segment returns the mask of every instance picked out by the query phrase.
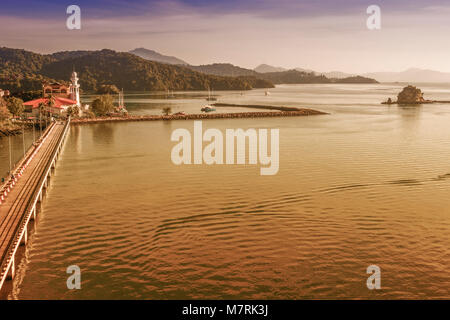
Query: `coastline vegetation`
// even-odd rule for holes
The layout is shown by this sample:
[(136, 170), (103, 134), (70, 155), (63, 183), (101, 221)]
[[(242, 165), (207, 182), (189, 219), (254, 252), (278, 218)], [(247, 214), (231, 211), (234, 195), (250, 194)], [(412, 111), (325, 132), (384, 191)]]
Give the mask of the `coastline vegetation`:
[(190, 66), (166, 64), (147, 60), (131, 53), (121, 52), (105, 49), (97, 51), (68, 51), (49, 54), (40, 54), (18, 49), (0, 47), (0, 88), (11, 91), (11, 94), (25, 101), (34, 99), (42, 95), (42, 81), (68, 83), (64, 80), (70, 75), (74, 68), (78, 73), (81, 86), (85, 92), (94, 92), (100, 94), (118, 94), (119, 88), (129, 91), (180, 91), (197, 90), (201, 91), (212, 90), (250, 90), (256, 88), (273, 88), (274, 84), (329, 83), (378, 83), (374, 80), (362, 77), (352, 77), (341, 79), (332, 79), (322, 75), (294, 70), (266, 73), (260, 73), (228, 64), (217, 64), (202, 66)]
[(63, 52), (43, 55), (23, 50), (1, 47), (0, 52), (0, 88), (11, 91), (13, 95), (22, 97), (33, 94), (30, 92), (42, 90), (42, 81), (57, 81), (65, 83), (60, 79), (66, 79), (74, 69), (78, 71), (81, 87), (86, 91), (103, 93), (107, 87), (110, 92), (112, 84), (117, 88), (122, 88), (128, 91), (205, 90), (212, 88), (216, 90), (249, 90), (257, 86), (273, 87), (272, 83), (247, 77), (243, 78), (208, 75), (190, 69), (186, 67), (165, 64), (146, 60), (130, 53), (118, 52), (112, 50)]
[(114, 100), (112, 96), (108, 94), (107, 94), (96, 97), (93, 101), (91, 107), (91, 111), (97, 116), (105, 116), (112, 113), (114, 110)]
[(117, 94), (120, 92), (116, 85), (110, 84), (103, 84), (102, 86), (101, 84), (97, 91), (98, 94)]

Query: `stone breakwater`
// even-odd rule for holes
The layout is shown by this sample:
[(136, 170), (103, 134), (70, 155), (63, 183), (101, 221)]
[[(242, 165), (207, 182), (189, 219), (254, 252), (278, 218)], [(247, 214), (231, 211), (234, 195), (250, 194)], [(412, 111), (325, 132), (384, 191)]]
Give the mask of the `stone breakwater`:
[(213, 106), (220, 107), (236, 107), (245, 108), (264, 109), (272, 110), (287, 111), (299, 111), (303, 110), (302, 108), (290, 107), (277, 106), (261, 105), (243, 105), (227, 103), (215, 103), (211, 105)]
[(1, 124), (0, 125), (0, 137), (4, 137), (18, 135), (22, 134), (23, 128), (28, 129), (32, 128), (33, 124), (29, 122), (25, 122), (17, 121), (15, 123)]
[(253, 112), (231, 113), (196, 114), (176, 115), (162, 115), (140, 116), (112, 117), (101, 117), (81, 119), (72, 119), (70, 124), (106, 123), (104, 122), (136, 121), (147, 121), (170, 120), (192, 120), (215, 119), (245, 118), (283, 117), (307, 116), (314, 115), (323, 115), (328, 113), (310, 109), (301, 109), (297, 111), (267, 112)]

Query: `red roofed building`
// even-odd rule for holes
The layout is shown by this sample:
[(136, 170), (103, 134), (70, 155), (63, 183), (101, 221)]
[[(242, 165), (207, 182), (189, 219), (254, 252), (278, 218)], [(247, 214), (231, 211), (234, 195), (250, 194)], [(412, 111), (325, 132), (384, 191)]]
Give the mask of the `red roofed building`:
[(53, 115), (62, 115), (66, 112), (69, 107), (73, 107), (77, 106), (77, 101), (66, 98), (58, 97), (53, 97), (49, 98), (41, 98), (25, 102), (24, 104), (25, 108), (25, 112), (31, 113), (34, 116), (38, 116), (40, 111), (39, 107), (40, 103), (45, 105), (44, 112), (49, 112)]
[(25, 108), (25, 112), (29, 113), (33, 116), (38, 116), (40, 112), (39, 107), (40, 104), (44, 104), (45, 108), (41, 111), (43, 115), (50, 113), (52, 115), (65, 115), (68, 108), (71, 107), (78, 107), (81, 113), (81, 107), (79, 90), (80, 86), (78, 82), (77, 72), (73, 71), (70, 85), (66, 85), (58, 82), (49, 83), (45, 82), (43, 84), (43, 97), (35, 100), (28, 101), (24, 103)]

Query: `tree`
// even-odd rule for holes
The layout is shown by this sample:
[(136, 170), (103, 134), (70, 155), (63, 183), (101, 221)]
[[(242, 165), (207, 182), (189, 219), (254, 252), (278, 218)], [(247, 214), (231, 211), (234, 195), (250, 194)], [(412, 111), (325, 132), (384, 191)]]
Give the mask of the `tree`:
[(171, 107), (166, 107), (162, 109), (162, 111), (163, 115), (167, 116), (170, 115), (170, 114), (172, 111)]
[(46, 112), (46, 106), (42, 101), (40, 104), (39, 102), (38, 109), (39, 107), (39, 112), (40, 116), (39, 117)]
[(92, 111), (98, 116), (103, 116), (113, 112), (114, 110), (114, 105), (112, 96), (107, 94), (108, 95), (103, 95), (96, 98), (92, 103)]
[(88, 111), (84, 111), (84, 116), (91, 119), (95, 118), (95, 114), (90, 110), (86, 110)]
[(104, 84), (100, 86), (97, 91), (98, 94), (117, 94), (120, 92), (118, 88), (115, 85), (111, 84)]
[(75, 117), (79, 115), (80, 109), (78, 106), (70, 106), (71, 107), (68, 107), (66, 112), (68, 113), (66, 114), (72, 117)]
[(2, 99), (4, 98), (0, 97), (0, 122), (3, 122), (7, 120), (11, 117), (11, 115), (7, 107), (6, 102)]
[(7, 99), (7, 105), (8, 109), (12, 114), (16, 116), (20, 116), (23, 113), (24, 109), (23, 100), (19, 98), (13, 97), (11, 97)]

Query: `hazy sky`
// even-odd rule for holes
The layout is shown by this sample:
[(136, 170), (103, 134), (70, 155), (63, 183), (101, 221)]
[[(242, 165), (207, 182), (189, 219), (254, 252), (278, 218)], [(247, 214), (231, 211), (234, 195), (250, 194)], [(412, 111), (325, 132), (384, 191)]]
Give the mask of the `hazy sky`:
[[(299, 67), (322, 71), (337, 70), (356, 73), (375, 71), (400, 71), (412, 67), (433, 69), (450, 72), (450, 0), (368, 0), (229, 0), (225, 1), (207, 0), (156, 1), (148, 0), (129, 1), (111, 0), (106, 1), (86, 0), (55, 1), (41, 0), (2, 0), (0, 8), (0, 46), (19, 48), (44, 53), (66, 50), (108, 48), (120, 51), (128, 51), (137, 47), (153, 49), (164, 54), (176, 56), (192, 64), (205, 64), (217, 62), (229, 62), (243, 67), (252, 68), (262, 63), (289, 68)], [(67, 30), (66, 25), (66, 7), (72, 4), (80, 5), (81, 10), (82, 30)], [(367, 7), (374, 4), (381, 7), (381, 30), (370, 31), (366, 28)]]

